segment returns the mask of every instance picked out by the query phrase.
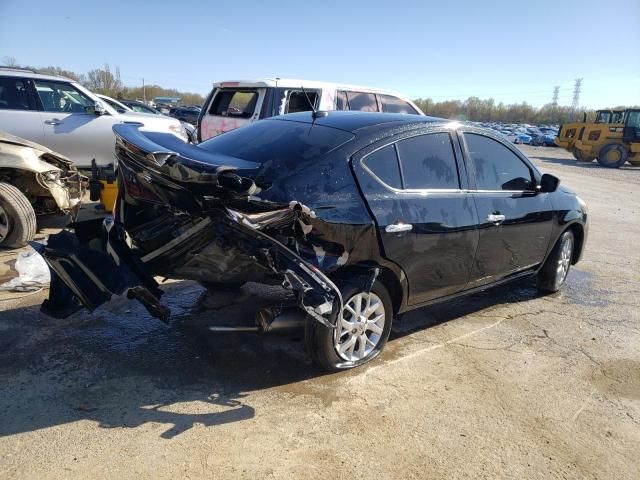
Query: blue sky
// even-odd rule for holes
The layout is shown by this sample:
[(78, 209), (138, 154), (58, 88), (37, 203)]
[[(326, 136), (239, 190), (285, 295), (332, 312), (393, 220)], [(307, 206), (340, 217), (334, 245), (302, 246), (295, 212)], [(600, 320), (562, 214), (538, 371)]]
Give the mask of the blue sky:
[(124, 84), (154, 83), (205, 94), (213, 81), (276, 76), (323, 80), (392, 88), (413, 98), (462, 99), (473, 95), (507, 103), (525, 101), (537, 106), (550, 101), (554, 84), (560, 86), (560, 104), (570, 104), (574, 78), (583, 77), (581, 104), (590, 108), (640, 103), (640, 0), (605, 2), (592, 0), (534, 1), (380, 1), (255, 1), (229, 2), (181, 1), (82, 1), (0, 0), (0, 61), (6, 56), (14, 57), (19, 63), (37, 66), (55, 65), (82, 73), (108, 62), (112, 67), (119, 66)]

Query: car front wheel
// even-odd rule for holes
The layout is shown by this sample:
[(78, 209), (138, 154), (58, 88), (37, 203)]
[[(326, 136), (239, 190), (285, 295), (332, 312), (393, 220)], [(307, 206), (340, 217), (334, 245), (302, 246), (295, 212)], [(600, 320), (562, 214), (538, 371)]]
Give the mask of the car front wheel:
[(31, 204), (24, 194), (17, 188), (11, 184), (0, 182), (0, 247), (17, 248), (24, 246), (26, 242), (32, 240), (36, 232), (36, 216), (33, 208)]
[(537, 286), (540, 291), (546, 293), (550, 293), (557, 292), (561, 287), (565, 281), (571, 266), (575, 242), (573, 233), (568, 229), (561, 236), (555, 245), (553, 250), (538, 273), (537, 278)]
[(311, 317), (307, 321), (305, 335), (307, 347), (314, 362), (322, 368), (329, 371), (337, 371), (356, 367), (374, 359), (382, 351), (390, 333), (393, 315), (392, 303), (388, 292), (381, 282), (376, 281), (369, 292), (363, 291), (354, 285), (346, 284), (342, 291), (344, 307), (337, 321), (338, 325), (335, 329), (324, 326)]

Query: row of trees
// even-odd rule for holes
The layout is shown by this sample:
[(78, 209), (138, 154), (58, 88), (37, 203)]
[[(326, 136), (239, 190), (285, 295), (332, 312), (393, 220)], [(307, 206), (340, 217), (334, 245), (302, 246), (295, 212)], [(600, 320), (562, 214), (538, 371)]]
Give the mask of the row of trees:
[(176, 89), (163, 87), (158, 85), (149, 85), (137, 87), (125, 86), (121, 80), (119, 66), (112, 70), (109, 64), (105, 64), (102, 68), (98, 68), (91, 70), (85, 74), (75, 72), (52, 66), (36, 68), (31, 66), (21, 66), (13, 57), (5, 57), (2, 62), (7, 66), (31, 69), (41, 73), (63, 76), (73, 79), (95, 93), (107, 95), (113, 98), (147, 100), (160, 96), (175, 97), (180, 97), (183, 104), (190, 105), (201, 105), (204, 101), (203, 96), (197, 93), (189, 92), (182, 92)]
[[(473, 121), (513, 123), (546, 124), (555, 124), (564, 123), (581, 118), (584, 110), (576, 111), (569, 107), (549, 104), (536, 108), (526, 103), (512, 104), (496, 103), (494, 99), (481, 99), (477, 97), (471, 97), (464, 101), (454, 100), (435, 102), (431, 98), (413, 100), (425, 114), (444, 118)], [(588, 117), (594, 118), (596, 112), (592, 110), (586, 110)]]

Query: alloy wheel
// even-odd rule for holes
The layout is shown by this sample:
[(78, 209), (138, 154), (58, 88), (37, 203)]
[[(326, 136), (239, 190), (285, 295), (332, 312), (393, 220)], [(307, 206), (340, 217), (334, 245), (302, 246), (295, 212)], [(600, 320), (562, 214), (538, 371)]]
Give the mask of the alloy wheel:
[(560, 255), (558, 260), (557, 271), (557, 277), (558, 285), (561, 285), (565, 280), (569, 270), (571, 262), (572, 257), (573, 243), (573, 238), (569, 235), (562, 240)]
[(365, 359), (371, 355), (381, 341), (385, 325), (386, 313), (382, 299), (372, 292), (362, 292), (352, 296), (345, 302), (338, 326), (334, 331), (334, 347), (338, 355), (344, 360), (354, 362)]

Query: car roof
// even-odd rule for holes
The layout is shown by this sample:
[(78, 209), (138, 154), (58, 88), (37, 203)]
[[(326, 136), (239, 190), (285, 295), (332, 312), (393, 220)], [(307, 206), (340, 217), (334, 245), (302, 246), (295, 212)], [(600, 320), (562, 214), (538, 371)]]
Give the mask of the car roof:
[(62, 81), (75, 82), (75, 80), (65, 77), (56, 75), (42, 74), (31, 71), (24, 69), (16, 69), (0, 68), (0, 76), (5, 76), (27, 78), (45, 80)]
[(263, 78), (261, 79), (234, 80), (214, 82), (213, 87), (251, 87), (255, 88), (264, 87), (298, 88), (303, 87), (313, 89), (328, 89), (351, 90), (372, 93), (391, 94), (405, 99), (405, 96), (394, 90), (338, 83), (312, 80), (284, 78)]
[(340, 129), (351, 133), (355, 133), (359, 130), (380, 125), (394, 123), (400, 125), (434, 124), (447, 124), (452, 122), (450, 120), (434, 117), (418, 115), (354, 111), (328, 111), (326, 116), (320, 117), (314, 119), (312, 112), (302, 112), (272, 117), (271, 120), (293, 121), (320, 125)]

